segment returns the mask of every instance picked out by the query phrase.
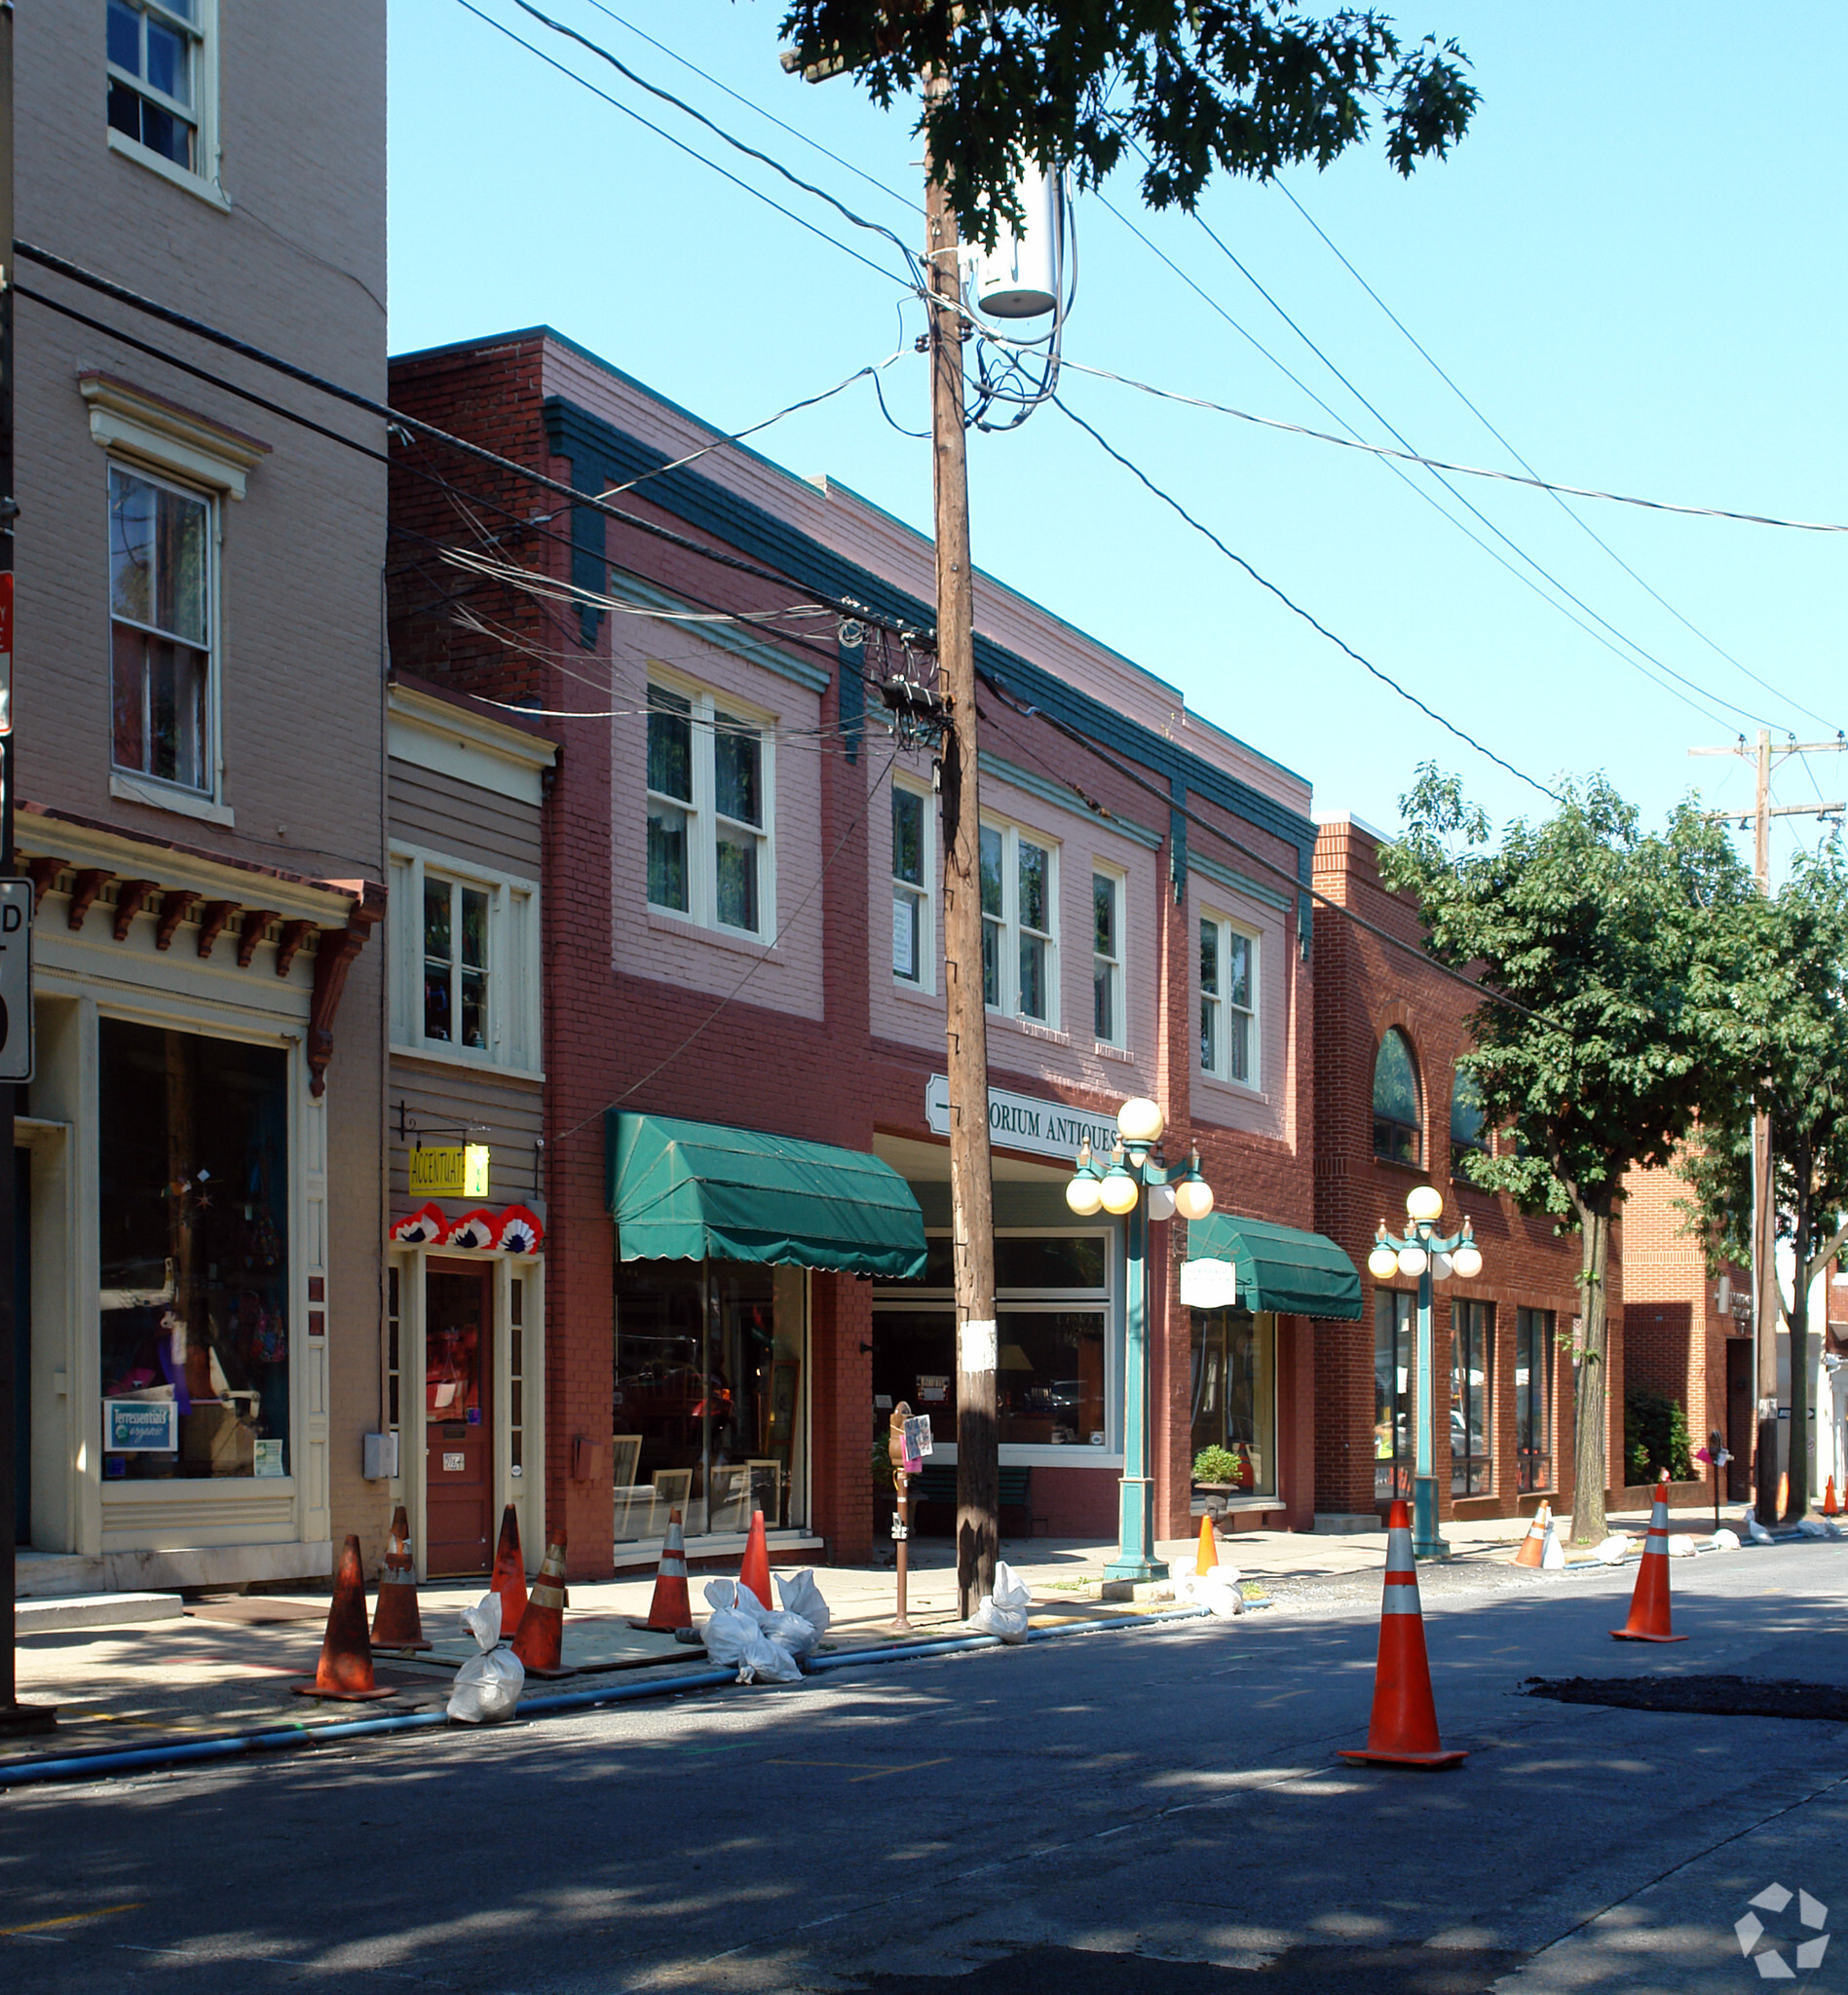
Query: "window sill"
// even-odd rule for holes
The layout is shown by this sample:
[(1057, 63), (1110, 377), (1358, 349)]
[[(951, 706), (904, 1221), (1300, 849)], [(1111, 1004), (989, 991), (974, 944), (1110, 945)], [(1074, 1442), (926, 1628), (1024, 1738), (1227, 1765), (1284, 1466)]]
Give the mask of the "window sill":
[(112, 772), (109, 786), (111, 799), (132, 802), (228, 828), (235, 827), (235, 815), (232, 809), (198, 793), (169, 785), (155, 778), (134, 777)]
[(486, 1054), (441, 1042), (411, 1044), (394, 1040), (389, 1049), (392, 1056), (419, 1060), (492, 1076), (518, 1079), (541, 1084), (545, 1079), (544, 1068), (519, 1066), (497, 1061)]
[(673, 915), (649, 905), (646, 910), (648, 927), (657, 932), (672, 934), (739, 954), (763, 958), (773, 964), (788, 961), (787, 954), (771, 944), (738, 931), (706, 925), (688, 917)]
[(999, 1024), (1014, 1028), (1026, 1036), (1069, 1047), (1073, 1044), (1072, 1035), (1020, 1014), (1008, 1014), (993, 1007), (986, 1007), (986, 1016), (991, 1025)]
[(892, 980), (893, 994), (900, 998), (935, 1009), (939, 1006), (940, 1000), (936, 992), (911, 980), (900, 978), (894, 974)]
[(1094, 1053), (1096, 1057), (1128, 1065), (1135, 1065), (1135, 1055), (1129, 1048), (1099, 1040), (1094, 1042)]
[(156, 174), (220, 212), (229, 213), (232, 206), (219, 187), (195, 172), (179, 167), (159, 153), (110, 127), (104, 127), (109, 150)]
[(1267, 1107), (1271, 1099), (1266, 1092), (1248, 1083), (1225, 1077), (1202, 1069), (1197, 1071), (1203, 1082), (1231, 1096)]

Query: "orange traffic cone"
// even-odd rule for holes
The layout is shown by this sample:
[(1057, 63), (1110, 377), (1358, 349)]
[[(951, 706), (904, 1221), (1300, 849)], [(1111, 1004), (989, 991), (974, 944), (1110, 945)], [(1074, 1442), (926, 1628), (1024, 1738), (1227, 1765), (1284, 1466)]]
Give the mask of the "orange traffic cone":
[(1672, 1633), (1668, 1549), (1668, 1516), (1665, 1492), (1658, 1487), (1626, 1627), (1610, 1633), (1618, 1639), (1671, 1642), (1688, 1638)]
[(671, 1633), (693, 1626), (681, 1512), (672, 1508), (669, 1517), (649, 1615), (646, 1620), (631, 1620), (632, 1627)]
[(1543, 1502), (1531, 1522), (1529, 1531), (1524, 1539), (1512, 1562), (1520, 1567), (1536, 1568), (1542, 1567), (1546, 1534), (1550, 1521), (1550, 1506)]
[(371, 1701), (396, 1694), (375, 1682), (366, 1620), (362, 1566), (358, 1536), (348, 1535), (335, 1572), (333, 1594), (317, 1674), (312, 1680), (290, 1686), (296, 1695), (344, 1701)]
[(1463, 1750), (1443, 1750), (1437, 1725), (1419, 1600), (1408, 1505), (1396, 1500), (1389, 1511), (1389, 1536), (1374, 1697), (1367, 1747), (1341, 1750), (1340, 1757), (1356, 1762), (1438, 1769), (1457, 1766), (1468, 1755)]
[(1780, 1521), (1788, 1521), (1790, 1517), (1790, 1481), (1788, 1472), (1780, 1473), (1777, 1500), (1777, 1516)]
[(516, 1512), (509, 1503), (504, 1511), (490, 1587), (502, 1600), (502, 1636), (509, 1638), (517, 1632), (527, 1598), (523, 1562)]
[(1833, 1477), (1829, 1476), (1827, 1481), (1825, 1499), (1821, 1513), (1824, 1517), (1833, 1517), (1840, 1514), (1841, 1507), (1838, 1501)]
[(752, 1593), (766, 1609), (773, 1607), (765, 1520), (761, 1510), (754, 1510), (738, 1582), (740, 1586)]
[(546, 1557), (534, 1581), (511, 1648), (529, 1675), (545, 1677), (568, 1674), (562, 1666), (562, 1616), (564, 1598), (566, 1533), (561, 1529), (548, 1544)]
[(396, 1506), (383, 1570), (381, 1574), (371, 1637), (374, 1646), (403, 1650), (424, 1650), (433, 1646), (423, 1634), (405, 1506)]
[(1217, 1538), (1212, 1517), (1208, 1515), (1202, 1517), (1195, 1565), (1195, 1576), (1200, 1576), (1218, 1566)]

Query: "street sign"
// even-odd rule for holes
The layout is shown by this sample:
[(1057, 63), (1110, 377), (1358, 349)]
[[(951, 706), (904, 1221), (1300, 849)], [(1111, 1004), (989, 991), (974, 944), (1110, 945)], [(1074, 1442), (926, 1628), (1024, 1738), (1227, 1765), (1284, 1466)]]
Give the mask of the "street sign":
[(30, 880), (0, 879), (0, 1082), (27, 1082), (34, 1073), (34, 1030), (31, 961), (31, 941), (34, 885)]

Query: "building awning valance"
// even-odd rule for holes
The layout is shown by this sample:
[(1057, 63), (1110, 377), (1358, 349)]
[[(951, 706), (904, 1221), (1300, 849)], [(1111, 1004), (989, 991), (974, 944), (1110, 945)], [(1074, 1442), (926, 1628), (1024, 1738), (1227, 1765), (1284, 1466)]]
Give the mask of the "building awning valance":
[(1216, 1212), (1188, 1226), (1188, 1261), (1211, 1261), (1229, 1264), (1235, 1270), (1237, 1306), (1251, 1311), (1298, 1314), (1320, 1319), (1359, 1320), (1363, 1314), (1359, 1271), (1342, 1249), (1325, 1235)]
[(612, 1111), (607, 1118), (608, 1193), (622, 1260), (719, 1260), (790, 1264), (901, 1280), (916, 1278), (924, 1269), (925, 1242), (922, 1213), (908, 1186), (891, 1167), (871, 1154), (758, 1131), (655, 1115)]

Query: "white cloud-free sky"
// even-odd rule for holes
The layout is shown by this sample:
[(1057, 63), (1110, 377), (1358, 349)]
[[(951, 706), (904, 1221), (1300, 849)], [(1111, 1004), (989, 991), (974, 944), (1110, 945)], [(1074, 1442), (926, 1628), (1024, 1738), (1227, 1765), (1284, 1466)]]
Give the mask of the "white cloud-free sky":
[[(1402, 31), (1455, 36), (1472, 58), (1483, 106), (1456, 155), (1402, 182), (1372, 145), (1324, 173), (1293, 171), (1288, 190), (1500, 433), (1547, 477), (1593, 488), (1808, 520), (1848, 521), (1840, 345), (1848, 294), (1840, 250), (1848, 7), (1820, 0), (1749, 16), (1714, 0), (1390, 1)], [(1841, 609), (1848, 539), (1577, 502), (1480, 480), (1453, 480), (1506, 543), (1427, 475), (1067, 373), (1065, 398), (1231, 547), (1369, 659), (1532, 777), (1604, 770), (1652, 822), (1695, 785), (1715, 809), (1751, 806), (1749, 766), (1685, 753), (1763, 725), (1811, 742), (1848, 726)], [(391, 331), (396, 352), (545, 321), (727, 432), (743, 428), (908, 344), (922, 320), (903, 289), (720, 177), (449, 0), (391, 0)], [(1434, 757), (1500, 820), (1547, 801), (1428, 721), (1284, 609), (1048, 406), (1013, 434), (971, 437), (971, 507), (978, 564), (1183, 688), (1194, 708), (1312, 780), (1319, 809), (1348, 809), (1390, 829), (1414, 765)], [(1201, 211), (1249, 277), (1191, 219), (1143, 213), (1129, 173), (1105, 191), (1212, 300), (1206, 303), (1094, 197), (1077, 201), (1081, 278), (1068, 358), (1275, 418), (1337, 429), (1310, 390), (1365, 437), (1467, 464), (1519, 468), (1274, 186), (1215, 184)], [(637, 28), (907, 197), (920, 182), (910, 110), (877, 111), (848, 80), (805, 87), (776, 64), (778, 0), (546, 0), (546, 10), (908, 242), (922, 217), (688, 71)], [(931, 517), (928, 446), (895, 433), (864, 383), (754, 437), (752, 446), (799, 473), (827, 472), (921, 529)], [(474, 6), (888, 271), (898, 252), (735, 154), (504, 0)], [(1773, 797), (1797, 805), (1848, 797), (1848, 753), (1781, 762)], [(893, 416), (925, 427), (924, 362), (908, 353), (883, 376)], [(1778, 822), (1777, 866), (1825, 828), (1801, 817)], [(1459, 514), (1501, 563), (1440, 514)]]

